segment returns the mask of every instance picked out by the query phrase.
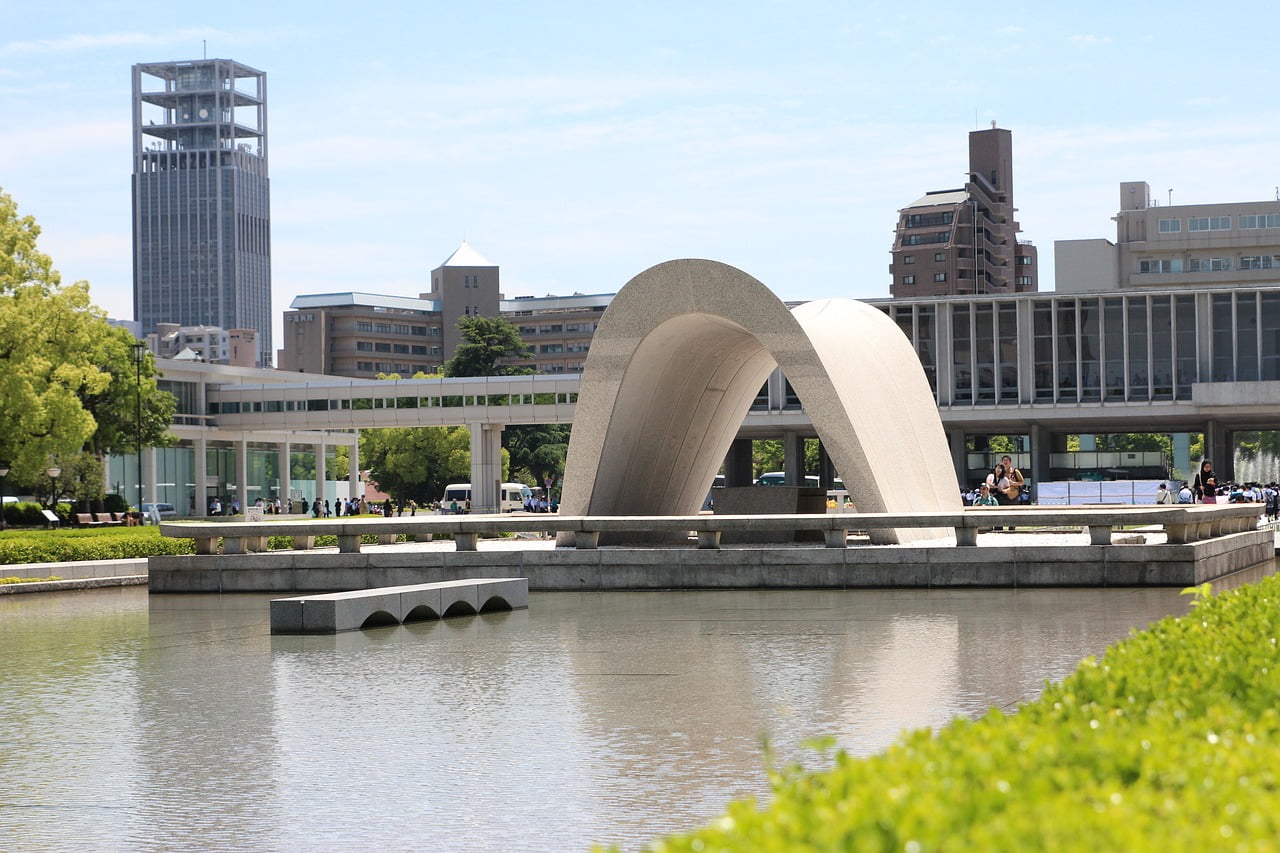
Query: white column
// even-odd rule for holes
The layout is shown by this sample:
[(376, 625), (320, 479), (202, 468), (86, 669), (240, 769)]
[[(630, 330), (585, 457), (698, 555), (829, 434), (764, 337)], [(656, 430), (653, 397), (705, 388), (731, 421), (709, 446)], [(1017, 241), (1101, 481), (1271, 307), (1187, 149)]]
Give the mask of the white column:
[(322, 505), (326, 499), (325, 483), (326, 479), (326, 445), (323, 438), (318, 438), (314, 444), (315, 456), (315, 493)]
[(143, 501), (155, 503), (158, 499), (157, 479), (157, 459), (155, 447), (145, 447), (143, 453), (143, 472), (144, 486), (143, 491), (144, 495)]
[(286, 437), (278, 446), (278, 453), (277, 468), (279, 475), (279, 489), (278, 496), (282, 503), (283, 508), (287, 513), (292, 511), (290, 495), (291, 489), (291, 443)]
[(236, 445), (236, 494), (240, 507), (240, 512), (244, 513), (248, 503), (248, 462), (247, 458), (248, 444), (247, 436), (243, 434)]
[(201, 437), (194, 440), (194, 457), (193, 474), (195, 507), (194, 514), (198, 517), (206, 517), (208, 512), (207, 497), (207, 438)]
[(351, 445), (349, 449), (348, 494), (349, 498), (358, 498), (360, 495), (360, 475), (358, 440), (359, 434), (357, 430), (355, 436), (356, 440)]
[(472, 513), (498, 512), (500, 508), (499, 500), (501, 476), (501, 433), (503, 428), (501, 424), (474, 423), (468, 425), (470, 436), (471, 462)]

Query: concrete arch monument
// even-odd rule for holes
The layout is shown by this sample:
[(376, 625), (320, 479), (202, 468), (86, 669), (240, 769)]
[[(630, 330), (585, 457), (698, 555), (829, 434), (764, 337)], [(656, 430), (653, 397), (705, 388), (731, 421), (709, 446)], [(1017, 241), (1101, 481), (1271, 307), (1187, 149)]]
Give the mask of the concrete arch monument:
[[(583, 374), (567, 461), (561, 511), (567, 514), (614, 515), (672, 515), (697, 513), (761, 384), (780, 365), (801, 400), (837, 471), (861, 512), (953, 511), (961, 506), (958, 484), (934, 398), (910, 341), (888, 317), (866, 304), (844, 299), (810, 302), (791, 310), (758, 280), (731, 266), (710, 260), (686, 259), (662, 263), (640, 273), (617, 293), (597, 328)], [(885, 543), (946, 538), (951, 530), (897, 529), (881, 536)]]

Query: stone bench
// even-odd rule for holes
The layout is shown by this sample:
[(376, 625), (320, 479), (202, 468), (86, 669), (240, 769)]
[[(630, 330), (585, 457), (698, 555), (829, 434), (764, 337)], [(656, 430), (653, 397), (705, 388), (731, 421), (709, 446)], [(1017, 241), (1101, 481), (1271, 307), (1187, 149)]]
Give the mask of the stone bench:
[(1247, 504), (1158, 506), (970, 507), (944, 512), (894, 513), (844, 513), (797, 515), (585, 516), (542, 514), (530, 516), (496, 515), (437, 516), (387, 519), (317, 519), (277, 522), (163, 522), (162, 535), (195, 539), (197, 554), (215, 554), (220, 539), (224, 555), (266, 551), (269, 536), (292, 537), (295, 549), (311, 548), (317, 535), (336, 535), (340, 553), (360, 553), (362, 535), (377, 535), (379, 543), (388, 544), (401, 534), (417, 538), (443, 534), (451, 536), (458, 551), (476, 551), (479, 538), (530, 532), (567, 534), (579, 550), (596, 549), (601, 534), (664, 532), (696, 536), (699, 549), (717, 549), (725, 531), (817, 531), (830, 548), (845, 548), (850, 532), (929, 528), (954, 531), (958, 545), (974, 546), (979, 529), (997, 527), (1072, 527), (1089, 531), (1091, 544), (1109, 544), (1112, 528), (1127, 526), (1162, 526), (1171, 544), (1185, 544), (1256, 528), (1260, 505)]
[(402, 586), (386, 587), (275, 599), (270, 602), (270, 623), (272, 634), (327, 634), (370, 627), (480, 613), (493, 610), (523, 609), (528, 607), (528, 578), (502, 578), (498, 579), (467, 579)]

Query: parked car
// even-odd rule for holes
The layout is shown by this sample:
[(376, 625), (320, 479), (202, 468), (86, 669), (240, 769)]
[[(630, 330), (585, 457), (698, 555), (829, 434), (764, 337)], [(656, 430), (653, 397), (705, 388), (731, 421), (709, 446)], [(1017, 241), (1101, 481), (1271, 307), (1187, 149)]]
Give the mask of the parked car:
[(144, 522), (154, 519), (157, 515), (161, 520), (165, 520), (176, 517), (177, 513), (173, 505), (169, 503), (143, 503), (141, 506)]

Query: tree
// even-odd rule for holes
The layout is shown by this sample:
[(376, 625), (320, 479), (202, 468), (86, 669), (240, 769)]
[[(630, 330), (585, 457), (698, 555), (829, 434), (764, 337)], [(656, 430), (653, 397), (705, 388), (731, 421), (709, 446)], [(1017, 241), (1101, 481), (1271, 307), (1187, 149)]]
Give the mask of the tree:
[(414, 427), (363, 430), (360, 435), (360, 459), (371, 472), (371, 479), (379, 489), (391, 495), (396, 502), (414, 500), (423, 503), (439, 499), (448, 483), (470, 481), (470, 435), (464, 427)]
[(446, 377), (504, 376), (531, 374), (533, 370), (526, 366), (504, 365), (499, 363), (504, 359), (530, 359), (534, 354), (521, 339), (518, 327), (500, 317), (486, 317), (477, 315), (464, 317), (457, 323), (464, 342), (458, 347), (454, 356), (445, 362), (443, 370)]
[[(13, 198), (0, 190), (0, 460), (9, 462), (14, 483), (32, 486), (45, 482), (44, 470), (54, 459), (75, 459), (85, 447), (96, 453), (132, 448), (136, 438), (135, 374), (128, 332), (109, 326), (104, 312), (91, 304), (87, 282), (63, 285), (50, 257), (36, 249), (40, 230), (32, 216), (20, 217)], [(156, 390), (154, 360), (147, 359), (143, 388), (144, 442), (161, 443), (174, 408), (172, 396)]]
[(511, 478), (519, 482), (531, 481), (534, 486), (542, 486), (547, 479), (554, 481), (563, 473), (571, 428), (566, 424), (531, 424), (509, 426), (504, 431), (503, 439), (509, 454)]

